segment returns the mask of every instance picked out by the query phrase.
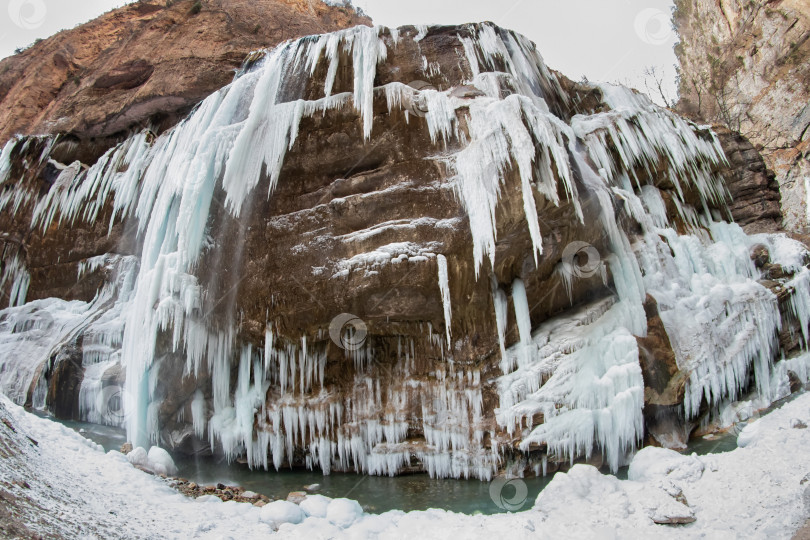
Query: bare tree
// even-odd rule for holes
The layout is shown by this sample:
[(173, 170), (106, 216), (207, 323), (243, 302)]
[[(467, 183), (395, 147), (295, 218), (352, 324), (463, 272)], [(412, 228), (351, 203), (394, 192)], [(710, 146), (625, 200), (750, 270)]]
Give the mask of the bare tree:
[(645, 68), (643, 72), (645, 77), (644, 81), (648, 94), (657, 94), (661, 99), (664, 105), (671, 109), (675, 101), (670, 97), (667, 94), (664, 83), (665, 78), (663, 69), (658, 66), (650, 65)]
[(692, 74), (689, 78), (689, 83), (697, 101), (696, 105), (697, 107), (696, 114), (698, 118), (703, 118), (703, 99), (708, 89), (708, 76), (703, 72), (699, 72), (696, 74)]

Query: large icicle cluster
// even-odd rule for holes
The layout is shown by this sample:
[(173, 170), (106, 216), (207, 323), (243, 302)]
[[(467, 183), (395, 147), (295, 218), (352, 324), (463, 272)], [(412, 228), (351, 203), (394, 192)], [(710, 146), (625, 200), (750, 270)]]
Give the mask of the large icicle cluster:
[[(355, 75), (354, 105), (362, 116), (366, 138), (370, 135), (374, 75), (377, 62), (385, 58), (386, 48), (377, 28), (359, 27), (342, 32), (288, 43), (269, 53), (260, 66), (204, 101), (190, 117), (174, 129), (155, 140), (149, 131), (134, 136), (109, 151), (88, 169), (77, 162), (67, 166), (50, 162), (60, 172), (47, 194), (35, 203), (31, 227), (47, 230), (53, 222), (69, 225), (79, 219), (92, 223), (110, 198), (118, 217), (137, 217), (144, 245), (135, 291), (123, 335), (122, 360), (127, 369), (128, 430), (139, 443), (156, 436), (149, 404), (153, 385), (149, 381), (159, 331), (172, 329), (174, 348), (187, 354), (189, 370), (197, 372), (202, 361), (219, 374), (228, 373), (235, 338), (234, 329), (208, 329), (200, 318), (201, 289), (193, 270), (204, 247), (206, 227), (214, 189), (220, 181), (227, 194), (226, 204), (237, 218), (247, 197), (262, 177), (263, 169), (269, 173), (271, 192), (277, 180), (285, 152), (295, 142), (300, 117), (346, 104), (346, 95), (331, 96), (331, 83), (327, 85), (325, 98), (317, 101), (282, 101), (280, 96), (295, 79), (293, 71), (313, 70), (323, 55), (329, 63), (329, 76), (333, 82), (342, 50), (350, 53)], [(28, 281), (26, 269), (17, 257), (5, 257), (1, 286), (12, 283), (13, 305), (23, 303)], [(11, 140), (3, 150), (0, 184), (12, 184), (18, 180), (10, 177), (12, 153), (25, 151), (30, 140)], [(16, 212), (34, 196), (27, 190), (6, 189), (0, 201), (2, 208)], [(222, 399), (229, 402), (230, 389), (225, 379)], [(92, 343), (87, 349), (94, 352), (99, 344)]]
[(59, 359), (61, 350), (76, 345), (81, 336), (82, 354), (80, 358), (73, 357), (63, 360), (77, 363), (78, 368), (84, 368), (84, 375), (79, 393), (79, 413), (83, 420), (104, 424), (121, 425), (125, 416), (120, 407), (111, 412), (111, 405), (107, 402), (114, 390), (103, 383), (102, 378), (106, 371), (120, 362), (120, 350), (123, 334), (125, 314), (131, 300), (137, 269), (137, 259), (133, 257), (104, 256), (101, 261), (87, 262), (97, 266), (102, 265), (117, 273), (117, 279), (103, 286), (91, 302), (72, 301), (68, 302), (57, 299), (38, 300), (0, 312), (0, 388), (14, 401), (23, 404), (30, 389), (36, 385), (32, 405), (40, 409), (45, 405), (45, 384), (46, 372), (53, 368), (52, 359)]
[[(704, 397), (710, 405), (726, 398), (735, 399), (739, 391), (747, 386), (749, 372), (753, 368), (760, 394), (767, 399), (770, 385), (770, 364), (778, 348), (777, 332), (781, 323), (776, 297), (753, 279), (757, 273), (750, 259), (747, 238), (739, 226), (713, 222), (709, 228), (711, 237), (679, 236), (671, 229), (660, 229), (656, 231), (666, 242), (647, 246), (645, 276), (651, 292), (658, 302), (659, 310), (677, 358), (679, 369), (690, 374), (684, 402), (686, 416), (690, 418), (696, 414)], [(647, 237), (648, 245), (656, 239)]]
[[(520, 342), (505, 352), (498, 386), (500, 398), (497, 421), (511, 433), (518, 429), (523, 451), (543, 444), (556, 459), (590, 455), (596, 443), (601, 448), (611, 469), (615, 471), (643, 434), (644, 389), (635, 336), (644, 336), (642, 303), (647, 293), (654, 297), (675, 351), (680, 371), (689, 374), (684, 405), (686, 417), (695, 416), (704, 398), (709, 405), (736, 398), (753, 371), (759, 393), (765, 400), (771, 400), (771, 362), (776, 357), (781, 320), (775, 296), (756, 281), (759, 277), (748, 255), (752, 242), (738, 226), (712, 222), (709, 206), (725, 205), (728, 196), (721, 179), (710, 172), (725, 159), (716, 137), (653, 105), (647, 99), (620, 87), (601, 86), (609, 112), (573, 118), (569, 138), (582, 141), (595, 171), (572, 143), (571, 152), (584, 183), (599, 198), (603, 228), (609, 237), (612, 253), (602, 257), (613, 279), (615, 297), (589, 305), (574, 314), (545, 322), (528, 341), (521, 326), (527, 326), (523, 284), (512, 285)], [(699, 236), (680, 236), (672, 227), (659, 191), (652, 183), (662, 160), (675, 193), (673, 199), (680, 217)], [(613, 199), (620, 200), (627, 215), (639, 223), (645, 234), (632, 248), (626, 234), (618, 228)], [(686, 188), (698, 191), (703, 212), (692, 210), (685, 197)], [(501, 320), (504, 300), (495, 292), (495, 318)], [(565, 267), (562, 276), (570, 293), (572, 277)], [(801, 276), (794, 280), (797, 288), (802, 286)]]
[[(393, 475), (410, 465), (412, 455), (417, 456), (430, 476), (492, 478), (500, 461), (497, 452), (481, 448), (487, 425), (483, 418), (482, 384), (479, 371), (437, 370), (430, 381), (415, 379), (411, 374), (415, 360), (413, 340), (400, 340), (396, 363), (386, 388), (377, 379), (362, 373), (355, 374), (351, 394), (337, 394), (324, 386), (325, 350), (320, 346), (311, 348), (303, 338), (301, 344), (281, 344), (268, 329), (264, 355), (247, 347), (242, 350), (233, 403), (228, 399), (228, 376), (220, 377), (214, 390), (216, 410), (208, 425), (210, 440), (219, 442), (230, 458), (244, 453), (252, 466), (281, 468), (297, 447), (308, 448), (307, 465), (320, 467), (327, 474), (333, 469), (379, 475)], [(419, 443), (405, 441), (412, 410), (420, 410), (424, 441)], [(197, 416), (195, 412), (195, 428), (202, 431), (206, 425)], [(253, 428), (254, 412), (260, 410), (257, 432)]]
[(593, 116), (577, 116), (572, 121), (572, 130), (586, 145), (588, 153), (599, 173), (609, 183), (626, 190), (632, 190), (631, 183), (640, 189), (653, 177), (663, 161), (665, 174), (675, 187), (678, 197), (683, 200), (685, 186), (696, 188), (706, 209), (706, 203), (725, 204), (729, 197), (721, 178), (711, 172), (715, 166), (726, 161), (717, 137), (708, 128), (698, 132), (694, 125), (680, 117), (656, 106), (649, 99), (626, 88), (606, 84), (599, 87), (611, 111)]

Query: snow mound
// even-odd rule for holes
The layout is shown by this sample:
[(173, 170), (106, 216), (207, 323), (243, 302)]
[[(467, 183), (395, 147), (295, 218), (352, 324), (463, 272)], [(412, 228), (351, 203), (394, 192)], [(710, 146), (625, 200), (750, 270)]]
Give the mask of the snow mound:
[(558, 515), (558, 513), (570, 513), (573, 508), (575, 513), (585, 505), (589, 506), (602, 505), (605, 511), (616, 517), (621, 518), (627, 517), (630, 513), (630, 504), (626, 494), (621, 488), (619, 481), (616, 477), (601, 474), (594, 466), (578, 464), (572, 467), (568, 473), (557, 473), (547, 487), (541, 492), (536, 501), (534, 508), (547, 515)]
[(760, 426), (760, 422), (758, 420), (747, 425), (738, 435), (737, 442), (738, 447), (742, 448), (750, 446), (758, 440), (758, 434)]
[(260, 516), (261, 520), (265, 522), (271, 522), (277, 525), (286, 523), (297, 524), (303, 522), (306, 516), (299, 506), (291, 502), (279, 500), (280, 501), (274, 501), (266, 505), (261, 509)]
[[(557, 522), (573, 521), (595, 533), (620, 520), (630, 527), (644, 527), (653, 524), (683, 524), (695, 521), (695, 512), (685, 503), (679, 488), (662, 489), (646, 482), (620, 481), (615, 476), (605, 475), (592, 466), (577, 464), (567, 473), (558, 473), (537, 499), (535, 509)], [(590, 511), (584, 512), (587, 507)]]
[(332, 498), (321, 495), (309, 495), (305, 500), (300, 503), (300, 507), (308, 516), (322, 518), (326, 518), (328, 506), (332, 500)]
[(138, 447), (130, 451), (126, 456), (128, 461), (134, 466), (144, 468), (148, 468), (148, 454), (146, 450), (142, 447)]
[(646, 447), (638, 452), (633, 459), (629, 467), (628, 476), (630, 480), (642, 482), (652, 482), (657, 480), (666, 479), (676, 481), (682, 480), (692, 482), (700, 479), (704, 470), (704, 464), (696, 455), (686, 456), (672, 450), (655, 447)]
[(344, 498), (339, 498), (331, 501), (327, 508), (326, 515), (326, 519), (333, 524), (342, 528), (347, 528), (351, 526), (363, 516), (363, 509), (357, 501)]
[(132, 450), (126, 457), (129, 462), (134, 466), (144, 469), (158, 475), (172, 476), (177, 474), (177, 468), (173, 460), (167, 451), (154, 445), (148, 452), (142, 447), (138, 447)]
[(163, 474), (168, 476), (177, 475), (177, 468), (173, 460), (167, 451), (154, 445), (148, 452), (148, 461), (150, 467), (155, 474)]

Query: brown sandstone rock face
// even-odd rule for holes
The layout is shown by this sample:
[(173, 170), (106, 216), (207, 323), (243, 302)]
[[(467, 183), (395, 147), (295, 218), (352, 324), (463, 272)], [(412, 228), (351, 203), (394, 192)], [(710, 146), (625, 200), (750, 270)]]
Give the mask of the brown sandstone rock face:
[(172, 125), (202, 99), (229, 82), (249, 52), (305, 35), (326, 32), (371, 22), (350, 8), (332, 7), (318, 0), (203, 0), (200, 13), (193, 13), (193, 0), (152, 0), (134, 3), (109, 12), (90, 22), (37, 43), (25, 51), (0, 62), (0, 141), (4, 142), (15, 134), (71, 134), (70, 140), (81, 142), (85, 160), (91, 162), (125, 133), (148, 126), (160, 130)]
[[(67, 164), (76, 159), (89, 164), (127, 133), (151, 125), (157, 132), (173, 125), (204, 97), (230, 82), (249, 52), (304, 35), (325, 32), (371, 22), (348, 8), (331, 7), (318, 0), (207, 0), (198, 14), (191, 13), (192, 0), (167, 2), (156, 1), (132, 3), (73, 29), (61, 32), (0, 63), (0, 141), (4, 142), (15, 134), (63, 134), (50, 156)], [(31, 277), (30, 300), (52, 297), (90, 301), (106, 277), (95, 271), (75, 282), (77, 262), (106, 253), (132, 254), (140, 253), (131, 226), (120, 222), (108, 232), (111, 210), (108, 205), (95, 223), (81, 222), (70, 228), (53, 226), (46, 234), (29, 230), (31, 213), (0, 215), (0, 253), (5, 261), (18, 252), (28, 261)], [(30, 186), (33, 194), (49, 188), (59, 172), (33, 156), (44, 149), (45, 139), (29, 150), (30, 160), (24, 165), (38, 171)]]
[(794, 232), (807, 232), (809, 225), (806, 200), (808, 187), (805, 180), (810, 174), (810, 149), (808, 143), (810, 120), (810, 5), (807, 0), (759, 1), (729, 0), (677, 0), (674, 21), (681, 38), (676, 50), (681, 69), (679, 110), (692, 117), (724, 125), (743, 134), (762, 152), (768, 168), (774, 171), (780, 188), (784, 228)]
[(760, 154), (749, 141), (739, 134), (719, 126), (715, 129), (720, 139), (730, 165), (730, 174), (725, 178), (732, 200), (729, 209), (735, 222), (741, 225), (747, 233), (775, 232), (781, 228), (782, 222), (779, 187), (775, 179), (774, 173), (769, 170)]
[(81, 347), (72, 345), (64, 348), (54, 360), (53, 372), (49, 376), (52, 380), (59, 381), (59, 385), (51, 385), (48, 389), (47, 403), (49, 407), (57, 417), (74, 420), (80, 420), (79, 392), (83, 376)]
[(645, 311), (647, 315), (648, 328), (646, 337), (638, 338), (641, 365), (645, 380), (645, 403), (654, 406), (672, 406), (683, 402), (683, 374), (679, 373), (676, 359), (670, 341), (660, 317), (655, 299), (648, 295), (645, 305)]
[(639, 350), (639, 358), (645, 385), (644, 413), (646, 433), (659, 445), (669, 448), (685, 449), (693, 424), (684, 420), (683, 413), (684, 386), (689, 376), (678, 368), (677, 360), (668, 335), (658, 311), (658, 305), (654, 298), (648, 295), (644, 306), (647, 317), (647, 336), (637, 338)]

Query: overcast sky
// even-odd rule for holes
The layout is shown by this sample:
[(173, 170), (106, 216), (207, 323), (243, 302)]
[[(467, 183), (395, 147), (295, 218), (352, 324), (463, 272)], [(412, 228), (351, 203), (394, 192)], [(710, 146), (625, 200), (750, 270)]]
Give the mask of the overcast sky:
[[(487, 20), (522, 33), (535, 42), (548, 65), (577, 80), (585, 76), (592, 81), (620, 82), (645, 90), (644, 67), (655, 65), (667, 73), (668, 91), (674, 95), (675, 61), (673, 48), (676, 38), (669, 21), (673, 0), (354, 0), (376, 23), (391, 26), (421, 23), (453, 24)], [(30, 45), (34, 40), (77, 25), (127, 2), (123, 0), (0, 0), (6, 9), (0, 16), (0, 57), (9, 56), (16, 48)]]

